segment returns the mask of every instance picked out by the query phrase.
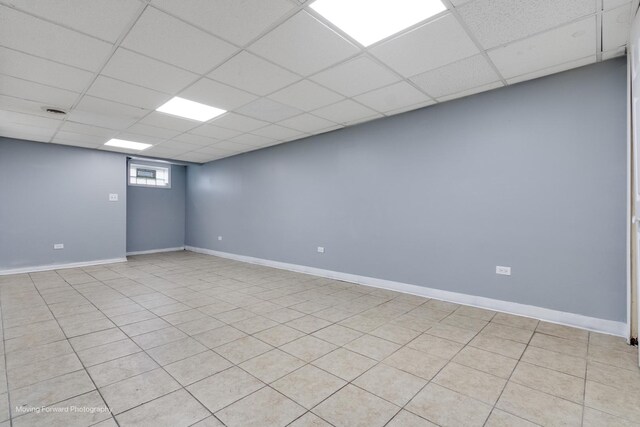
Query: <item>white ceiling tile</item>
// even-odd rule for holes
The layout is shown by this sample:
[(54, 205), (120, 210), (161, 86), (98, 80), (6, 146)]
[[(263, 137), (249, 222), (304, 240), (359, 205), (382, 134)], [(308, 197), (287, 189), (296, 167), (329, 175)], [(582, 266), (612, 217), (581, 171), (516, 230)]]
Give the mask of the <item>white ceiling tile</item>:
[(229, 152), (234, 152), (236, 153), (241, 152), (249, 148), (248, 146), (236, 142), (230, 141), (222, 141), (214, 144), (209, 147), (222, 150)]
[(505, 85), (500, 81), (496, 82), (488, 83), (488, 84), (468, 89), (457, 93), (444, 96), (437, 99), (442, 102), (460, 98), (491, 90), (499, 88)]
[(285, 0), (179, 0), (151, 0), (153, 4), (189, 22), (223, 38), (239, 45), (244, 45), (256, 37), (293, 9), (294, 5)]
[(230, 85), (262, 96), (271, 93), (300, 79), (299, 76), (281, 67), (277, 66), (246, 51), (243, 51), (223, 64), (208, 75), (210, 78)]
[(204, 154), (223, 155), (227, 155), (236, 151), (229, 151), (231, 150), (221, 148), (214, 145), (209, 145), (211, 146), (204, 147), (198, 148), (200, 149), (193, 151), (196, 153)]
[(406, 77), (411, 76), (434, 69), (478, 53), (477, 48), (452, 14), (446, 14), (440, 18), (430, 22), (407, 33), (383, 43), (371, 49), (371, 53), (388, 65)]
[(87, 92), (87, 94), (97, 97), (114, 101), (133, 106), (154, 110), (171, 98), (171, 96), (154, 90), (124, 82), (101, 75), (99, 75)]
[(81, 111), (85, 111), (103, 114), (120, 115), (129, 117), (135, 119), (140, 119), (150, 111), (148, 110), (137, 107), (130, 106), (115, 102), (102, 99), (87, 95), (85, 95), (78, 104), (75, 109)]
[(90, 82), (93, 76), (90, 72), (71, 67), (53, 62), (20, 52), (0, 47), (0, 73), (28, 80), (77, 92), (82, 92)]
[(170, 160), (175, 160), (175, 158), (173, 155), (163, 154), (160, 152), (152, 152), (153, 148), (150, 148), (144, 151), (144, 155), (145, 157), (161, 159)]
[(630, 4), (630, 0), (603, 0), (603, 10), (609, 10), (626, 4)]
[(400, 80), (397, 75), (366, 56), (361, 56), (356, 58), (335, 66), (319, 73), (311, 77), (310, 79), (348, 97), (354, 96), (365, 92), (391, 84)]
[(72, 112), (68, 114), (69, 120), (97, 126), (118, 129), (122, 129), (129, 126), (149, 112), (148, 110), (125, 105), (85, 95)]
[(258, 98), (249, 93), (215, 81), (207, 78), (202, 78), (187, 89), (181, 92), (179, 96), (184, 98), (229, 111), (235, 109)]
[(175, 157), (177, 160), (188, 161), (188, 162), (201, 163), (207, 162), (210, 159), (215, 156), (205, 154), (195, 153), (188, 153), (180, 155), (179, 155)]
[(626, 5), (603, 13), (602, 20), (602, 49), (605, 51), (614, 49), (626, 45), (629, 38), (631, 23), (633, 16), (631, 9), (631, 4)]
[(198, 126), (202, 123), (190, 120), (189, 120), (154, 111), (142, 119), (139, 123), (152, 126), (175, 130), (182, 132), (185, 132)]
[(477, 55), (416, 76), (410, 79), (418, 86), (431, 96), (436, 98), (464, 91), (472, 88), (482, 86), (500, 80), (499, 77), (487, 61), (483, 55)]
[(107, 127), (120, 130), (129, 126), (136, 120), (129, 117), (123, 116), (116, 116), (96, 113), (79, 110), (74, 110), (66, 116), (71, 120), (83, 124), (101, 127)]
[(355, 119), (345, 123), (345, 126), (352, 126), (360, 124), (378, 119), (384, 117), (384, 115), (380, 114), (375, 114), (377, 115)]
[(62, 122), (62, 119), (58, 119), (51, 117), (45, 117), (4, 110), (0, 110), (0, 124), (26, 125), (40, 128), (44, 128), (54, 130), (58, 128)]
[(297, 14), (250, 46), (249, 50), (291, 70), (305, 76), (319, 71), (345, 59), (357, 53), (359, 49), (348, 41), (304, 11)]
[(288, 140), (284, 141), (278, 141), (264, 142), (256, 145), (250, 146), (247, 152), (272, 146), (281, 144), (288, 141)]
[(399, 114), (410, 111), (419, 109), (428, 106), (435, 104), (437, 102), (434, 100), (429, 100), (427, 101), (422, 102), (415, 104), (406, 106), (396, 109), (385, 112), (385, 116), (390, 116)]
[(303, 80), (279, 91), (269, 96), (272, 99), (287, 105), (289, 105), (304, 111), (308, 111), (319, 108), (326, 105), (334, 103), (344, 98), (343, 96), (339, 95), (334, 92), (324, 88), (317, 84), (308, 80)]
[(46, 1), (36, 0), (10, 0), (10, 4), (18, 9), (28, 12), (32, 14), (114, 43), (122, 33), (137, 15), (143, 4), (142, 2), (129, 0), (93, 0), (89, 1), (83, 0)]
[(0, 74), (0, 94), (19, 98), (41, 103), (44, 106), (49, 106), (60, 107), (63, 109), (68, 110), (78, 98), (80, 94), (70, 91), (56, 88)]
[(200, 147), (210, 145), (220, 141), (219, 139), (207, 137), (206, 136), (198, 135), (190, 133), (183, 133), (173, 138), (173, 140), (183, 142), (189, 143)]
[(59, 143), (69, 145), (73, 145), (91, 148), (96, 148), (101, 145), (102, 145), (109, 140), (105, 137), (95, 136), (63, 131), (59, 131), (53, 138), (51, 142), (55, 143)]
[(454, 7), (458, 7), (464, 4), (469, 2), (471, 0), (450, 0), (452, 4)]
[(233, 130), (221, 127), (208, 124), (206, 124), (190, 131), (192, 134), (218, 139), (218, 140), (227, 139), (238, 135), (244, 132)]
[(595, 53), (586, 57), (564, 63), (551, 67), (524, 74), (511, 78), (507, 79), (508, 84), (513, 84), (528, 80), (530, 80), (564, 71), (575, 68), (594, 63), (596, 62), (596, 57)]
[(49, 129), (33, 127), (28, 125), (16, 124), (0, 124), (0, 135), (7, 138), (23, 139), (26, 140), (42, 142), (48, 142), (52, 137), (55, 131), (54, 129)]
[(605, 61), (609, 59), (627, 55), (626, 54), (626, 46), (622, 46), (622, 47), (611, 49), (613, 50), (606, 51), (602, 53), (602, 60)]
[(489, 52), (489, 56), (500, 72), (506, 79), (561, 64), (576, 59), (583, 58), (596, 52), (596, 21), (594, 16), (585, 19), (500, 48)]
[(102, 137), (109, 139), (119, 132), (118, 130), (83, 124), (74, 122), (67, 120), (62, 125), (60, 129), (62, 131), (79, 134)]
[(169, 94), (174, 94), (196, 80), (198, 76), (192, 73), (135, 53), (119, 47), (102, 72), (104, 75)]
[(301, 132), (314, 133), (337, 126), (334, 122), (306, 113), (304, 114), (281, 121), (279, 124)]
[(363, 94), (353, 98), (363, 104), (379, 112), (387, 112), (416, 104), (430, 101), (431, 99), (423, 93), (406, 82), (402, 81), (392, 85)]
[(485, 49), (489, 49), (501, 45), (538, 33), (596, 12), (596, 1), (590, 0), (476, 0), (466, 4), (458, 9), (463, 20)]
[(183, 149), (172, 148), (163, 146), (163, 143), (158, 145), (154, 146), (144, 150), (144, 156), (165, 157), (174, 157), (178, 155), (186, 153)]
[(252, 146), (262, 146), (260, 145), (276, 142), (276, 139), (255, 135), (251, 134), (243, 134), (230, 139), (229, 142), (234, 142), (240, 144)]
[(22, 99), (8, 96), (0, 95), (0, 110), (4, 110), (18, 112), (26, 114), (50, 118), (55, 117), (49, 113), (45, 112), (42, 107), (43, 107), (42, 103)]
[(186, 152), (192, 151), (200, 148), (200, 145), (188, 143), (183, 141), (169, 140), (171, 141), (166, 141), (159, 144), (156, 147), (160, 148), (177, 150), (181, 151)]
[(152, 7), (148, 7), (124, 40), (121, 45), (132, 50), (200, 74), (204, 73), (222, 62), (237, 50), (234, 46), (200, 30)]
[(256, 135), (265, 137), (281, 141), (286, 140), (290, 140), (293, 138), (298, 138), (306, 135), (305, 133), (285, 127), (277, 125), (270, 125), (251, 132)]
[(98, 150), (112, 152), (129, 154), (142, 155), (146, 155), (146, 154), (151, 147), (141, 151), (140, 150), (128, 149), (119, 147), (115, 147), (111, 146), (102, 145), (97, 148)]
[(53, 143), (73, 147), (92, 149), (98, 149), (104, 144), (97, 143), (90, 141), (76, 141), (64, 139), (63, 137), (59, 137), (56, 135), (50, 142)]
[(164, 139), (152, 137), (150, 136), (131, 133), (126, 131), (117, 134), (115, 138), (131, 141), (144, 143), (148, 144), (157, 145), (165, 141)]
[[(212, 125), (242, 132), (250, 132), (261, 127), (268, 125), (270, 123), (233, 113), (227, 113), (215, 119), (211, 123)], [(195, 132), (200, 133), (201, 128), (198, 128)]]
[(141, 123), (137, 123), (126, 129), (126, 132), (143, 135), (149, 136), (161, 139), (170, 139), (176, 136), (181, 133), (180, 131), (152, 126), (145, 124)]
[(113, 45), (42, 20), (7, 7), (0, 5), (0, 44), (7, 47), (87, 70), (95, 71), (104, 63), (111, 51)]
[(257, 119), (272, 122), (276, 122), (299, 114), (302, 112), (297, 109), (271, 100), (266, 98), (261, 98), (248, 104), (237, 110), (238, 112)]
[(349, 99), (347, 99), (337, 103), (314, 111), (313, 114), (321, 117), (336, 123), (344, 124), (370, 117), (379, 117), (380, 115), (375, 111)]

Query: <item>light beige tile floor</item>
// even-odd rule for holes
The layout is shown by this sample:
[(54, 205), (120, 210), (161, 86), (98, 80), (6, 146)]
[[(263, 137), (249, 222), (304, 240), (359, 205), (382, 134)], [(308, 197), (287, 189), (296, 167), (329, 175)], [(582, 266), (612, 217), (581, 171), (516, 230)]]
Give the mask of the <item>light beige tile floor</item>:
[(187, 252), (130, 257), (127, 263), (0, 277), (0, 302), (3, 338), (0, 353), (0, 426), (154, 426), (446, 426), (625, 426), (640, 425), (640, 371), (637, 366), (637, 348), (627, 346), (623, 339), (511, 315)]

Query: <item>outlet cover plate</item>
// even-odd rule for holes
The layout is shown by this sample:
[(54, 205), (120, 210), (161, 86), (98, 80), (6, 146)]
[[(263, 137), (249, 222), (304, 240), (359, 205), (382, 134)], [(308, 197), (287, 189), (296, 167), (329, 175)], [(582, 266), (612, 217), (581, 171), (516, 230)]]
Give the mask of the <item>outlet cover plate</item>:
[(505, 275), (510, 276), (511, 274), (511, 267), (505, 266), (496, 266), (496, 274), (499, 275)]

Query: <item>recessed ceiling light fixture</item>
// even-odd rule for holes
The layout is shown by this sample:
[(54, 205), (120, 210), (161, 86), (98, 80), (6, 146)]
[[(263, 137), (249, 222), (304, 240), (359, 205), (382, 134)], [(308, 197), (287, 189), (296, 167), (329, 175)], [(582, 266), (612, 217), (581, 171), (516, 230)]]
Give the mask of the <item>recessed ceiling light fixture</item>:
[(366, 47), (376, 42), (401, 31), (430, 17), (447, 10), (441, 0), (315, 0), (310, 7)]
[(178, 97), (174, 97), (156, 110), (157, 111), (172, 115), (197, 121), (204, 122), (225, 113), (227, 111), (221, 109), (203, 104)]
[(109, 146), (128, 149), (141, 151), (146, 149), (152, 146), (152, 144), (149, 144), (131, 141), (118, 139), (112, 139), (103, 145)]

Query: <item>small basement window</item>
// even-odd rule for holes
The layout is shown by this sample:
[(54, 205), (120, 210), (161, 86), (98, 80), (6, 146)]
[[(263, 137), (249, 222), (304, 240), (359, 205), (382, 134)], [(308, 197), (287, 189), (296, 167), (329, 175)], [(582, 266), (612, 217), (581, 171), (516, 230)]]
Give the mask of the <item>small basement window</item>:
[(163, 166), (154, 166), (142, 164), (129, 163), (129, 175), (128, 184), (134, 186), (142, 186), (160, 188), (170, 188), (171, 186), (170, 166), (165, 167)]

